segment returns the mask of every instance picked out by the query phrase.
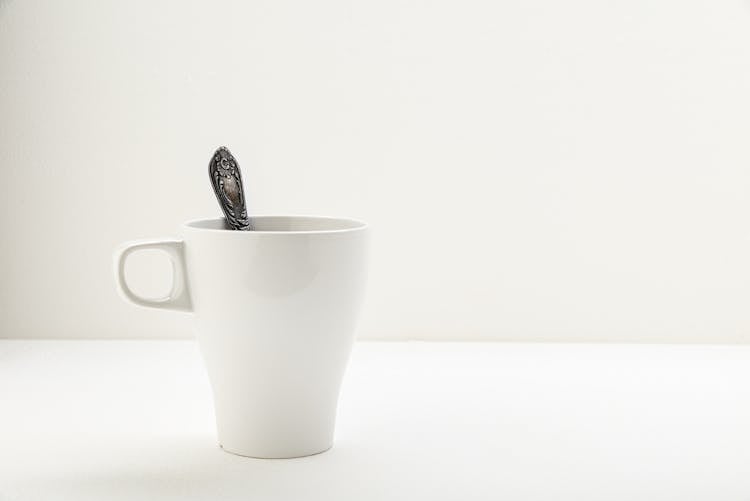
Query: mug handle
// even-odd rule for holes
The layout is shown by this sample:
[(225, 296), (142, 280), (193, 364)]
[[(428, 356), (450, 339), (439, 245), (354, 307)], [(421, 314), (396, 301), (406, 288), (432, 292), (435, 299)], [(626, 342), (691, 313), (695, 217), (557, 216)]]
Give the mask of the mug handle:
[[(192, 312), (192, 305), (187, 278), (184, 254), (184, 242), (179, 240), (141, 240), (124, 243), (114, 254), (115, 268), (115, 277), (118, 289), (124, 299), (127, 299), (138, 306)], [(161, 250), (167, 254), (171, 260), (173, 271), (173, 280), (170, 293), (166, 297), (155, 299), (144, 298), (134, 293), (127, 283), (125, 276), (125, 264), (129, 255), (137, 251), (148, 249)]]

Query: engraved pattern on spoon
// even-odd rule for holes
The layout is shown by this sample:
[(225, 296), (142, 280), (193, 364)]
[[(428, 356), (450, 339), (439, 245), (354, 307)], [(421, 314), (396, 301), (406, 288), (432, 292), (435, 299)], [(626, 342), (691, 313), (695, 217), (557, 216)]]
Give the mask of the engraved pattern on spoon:
[(209, 174), (214, 192), (230, 227), (234, 230), (252, 230), (251, 224), (247, 214), (242, 179), (238, 163), (231, 153), (226, 147), (222, 146), (217, 149), (213, 155), (209, 164)]

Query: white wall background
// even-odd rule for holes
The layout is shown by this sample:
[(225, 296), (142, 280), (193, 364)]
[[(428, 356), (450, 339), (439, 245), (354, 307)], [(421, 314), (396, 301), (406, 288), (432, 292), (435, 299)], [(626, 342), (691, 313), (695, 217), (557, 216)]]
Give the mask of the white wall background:
[[(371, 287), (360, 335), (368, 338), (706, 341), (750, 341), (750, 4), (745, 1), (633, 0), (629, 1), (353, 0), (258, 0), (251, 2), (136, 2), (0, 0), (0, 337), (189, 337), (187, 315), (133, 308), (117, 298), (111, 275), (111, 251), (119, 242), (133, 238), (173, 235), (182, 220), (219, 214), (205, 171), (213, 148), (227, 144), (242, 165), (251, 212), (345, 215), (367, 219), (374, 227)], [(133, 279), (145, 292), (165, 290), (169, 279), (163, 260), (146, 255), (133, 264)]]

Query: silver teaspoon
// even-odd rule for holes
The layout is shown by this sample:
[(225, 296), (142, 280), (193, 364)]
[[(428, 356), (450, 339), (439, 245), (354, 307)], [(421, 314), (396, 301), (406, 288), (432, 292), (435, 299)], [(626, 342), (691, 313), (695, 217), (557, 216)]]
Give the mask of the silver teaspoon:
[(222, 146), (217, 149), (213, 155), (209, 164), (209, 173), (214, 192), (230, 227), (234, 230), (252, 230), (251, 224), (247, 214), (242, 180), (239, 166), (236, 160), (227, 148)]

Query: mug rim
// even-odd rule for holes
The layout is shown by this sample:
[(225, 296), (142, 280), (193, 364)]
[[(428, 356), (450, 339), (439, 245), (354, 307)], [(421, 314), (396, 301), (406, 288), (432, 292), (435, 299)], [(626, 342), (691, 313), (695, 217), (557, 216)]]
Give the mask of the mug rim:
[(344, 233), (360, 231), (366, 230), (369, 226), (366, 222), (354, 218), (318, 215), (296, 214), (255, 214), (250, 216), (250, 220), (270, 218), (321, 220), (332, 222), (339, 222), (343, 224), (353, 225), (353, 226), (334, 229), (314, 230), (261, 230), (239, 231), (223, 228), (208, 228), (196, 226), (197, 224), (202, 223), (224, 221), (226, 218), (220, 217), (191, 219), (182, 224), (183, 228), (191, 231), (210, 232), (241, 235), (278, 234), (294, 235), (299, 234), (321, 234)]

